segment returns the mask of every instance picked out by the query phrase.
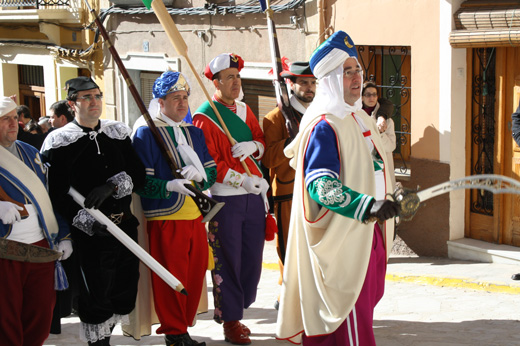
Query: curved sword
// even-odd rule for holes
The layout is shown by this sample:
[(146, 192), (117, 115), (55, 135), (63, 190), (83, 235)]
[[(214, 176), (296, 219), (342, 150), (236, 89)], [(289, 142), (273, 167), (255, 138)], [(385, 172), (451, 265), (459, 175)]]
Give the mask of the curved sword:
[(405, 188), (399, 185), (391, 196), (396, 201), (400, 203), (401, 208), (401, 212), (400, 216), (406, 221), (411, 220), (415, 215), (421, 203), (429, 199), (448, 192), (461, 189), (474, 189), (485, 190), (497, 194), (520, 194), (520, 182), (514, 179), (505, 176), (492, 174), (485, 174), (481, 175), (475, 175), (462, 178), (442, 183), (421, 191)]

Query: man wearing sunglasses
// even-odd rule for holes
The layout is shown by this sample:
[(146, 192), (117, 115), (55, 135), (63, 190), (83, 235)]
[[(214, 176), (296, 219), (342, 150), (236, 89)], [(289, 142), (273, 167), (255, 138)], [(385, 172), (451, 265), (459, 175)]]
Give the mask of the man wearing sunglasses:
[(66, 82), (68, 103), (74, 114), (74, 120), (66, 125), (49, 133), (41, 149), (44, 159), (50, 164), (49, 173), (49, 189), (51, 198), (58, 212), (66, 218), (73, 227), (71, 231), (80, 268), (81, 275), (78, 311), (81, 322), (80, 327), (80, 338), (90, 345), (108, 345), (113, 327), (120, 321), (129, 323), (127, 315), (134, 309), (137, 291), (139, 261), (134, 255), (106, 230), (106, 226), (99, 223), (85, 210), (71, 199), (67, 192), (73, 186), (79, 193), (85, 196), (84, 208), (95, 208), (102, 212), (136, 242), (138, 220), (130, 212), (131, 195), (133, 190), (143, 186), (145, 179), (145, 168), (133, 148), (130, 139), (131, 129), (123, 123), (111, 120), (100, 119), (103, 103), (99, 86), (89, 77), (77, 77)]

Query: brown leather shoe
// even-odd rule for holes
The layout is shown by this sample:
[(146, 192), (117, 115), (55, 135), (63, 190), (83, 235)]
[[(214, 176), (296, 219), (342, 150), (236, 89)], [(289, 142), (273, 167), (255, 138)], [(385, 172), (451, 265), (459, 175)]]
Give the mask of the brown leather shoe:
[(230, 321), (228, 322), (224, 322), (223, 326), (224, 330), (225, 341), (231, 343), (235, 345), (251, 345), (251, 340), (245, 333), (241, 326), (241, 323), (238, 321)]
[(250, 336), (251, 334), (251, 332), (249, 328), (245, 325), (240, 322), (239, 322), (242, 329), (245, 335)]

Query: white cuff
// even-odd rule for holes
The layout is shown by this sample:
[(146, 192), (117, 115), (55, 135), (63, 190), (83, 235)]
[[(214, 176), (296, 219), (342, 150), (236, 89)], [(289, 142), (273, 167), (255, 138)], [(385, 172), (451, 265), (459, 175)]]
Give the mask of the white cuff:
[(256, 144), (259, 154), (257, 156), (253, 156), (254, 158), (258, 160), (259, 159), (263, 156), (265, 150), (264, 145), (260, 142), (256, 141), (252, 141)]

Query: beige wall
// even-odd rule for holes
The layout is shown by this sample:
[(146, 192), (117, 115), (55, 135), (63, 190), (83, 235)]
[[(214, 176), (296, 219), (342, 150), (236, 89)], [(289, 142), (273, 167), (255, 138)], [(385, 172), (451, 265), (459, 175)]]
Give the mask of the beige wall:
[(411, 107), (412, 121), (411, 126), (412, 130), (411, 141), (413, 157), (422, 159), (439, 160), (439, 27), (439, 1), (423, 1), (409, 0), (391, 1), (369, 0), (362, 1), (352, 0), (336, 1), (332, 13), (332, 23), (336, 30), (344, 30), (352, 37), (355, 43), (367, 45), (396, 45), (411, 46), (412, 69), (411, 73), (412, 87)]
[[(197, 72), (201, 75), (204, 85), (210, 94), (213, 95), (213, 85), (202, 74), (206, 65), (216, 56), (221, 53), (235, 53), (241, 56), (248, 65), (260, 65), (270, 63), (271, 59), (266, 18), (264, 14), (257, 14), (236, 15), (196, 16), (185, 15), (172, 17), (176, 24), (188, 48), (188, 55)], [(180, 71), (186, 74), (192, 85), (192, 94), (190, 98), (190, 106), (195, 109), (205, 100), (204, 96), (185, 59), (177, 54), (158, 21), (155, 15), (141, 15), (137, 25), (134, 17), (127, 15), (112, 15), (108, 29), (114, 45), (120, 56), (139, 53), (153, 55), (164, 54), (166, 59), (170, 58), (180, 58)], [(317, 39), (312, 23), (305, 25), (303, 19), (298, 20), (298, 25), (291, 24), (289, 17), (293, 15), (303, 18), (303, 8), (295, 11), (288, 11), (281, 14), (275, 14), (275, 19), (281, 54), (288, 57), (292, 61), (308, 59)], [(150, 51), (144, 52), (144, 45), (147, 41)], [(147, 70), (147, 66), (143, 66), (141, 70)], [(305, 27), (304, 33), (299, 29)], [(312, 9), (314, 5), (308, 6)]]
[(2, 82), (0, 86), (0, 95), (3, 96), (19, 95), (18, 78), (18, 70), (17, 65), (13, 64), (9, 64), (1, 63), (0, 75)]

